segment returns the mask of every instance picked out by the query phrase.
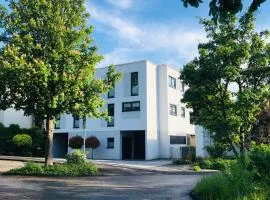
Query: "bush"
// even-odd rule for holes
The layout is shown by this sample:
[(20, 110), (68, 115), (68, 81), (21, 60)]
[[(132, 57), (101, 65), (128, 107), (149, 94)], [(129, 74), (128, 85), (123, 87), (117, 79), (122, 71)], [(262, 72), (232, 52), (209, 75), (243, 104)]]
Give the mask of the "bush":
[(26, 152), (22, 151), (15, 145), (13, 141), (13, 137), (15, 136), (15, 133), (28, 133), (32, 138), (32, 146), (28, 149), (27, 154), (32, 154), (32, 156), (36, 156), (40, 157), (44, 156), (45, 142), (45, 136), (44, 132), (38, 129), (34, 128), (29, 129), (21, 128), (18, 125), (12, 124), (8, 127), (6, 127), (2, 124), (0, 122), (0, 153), (3, 155), (13, 155), (15, 154), (21, 156), (25, 156)]
[(83, 151), (79, 150), (76, 150), (71, 153), (67, 155), (67, 163), (70, 164), (81, 164), (85, 163), (86, 159), (86, 155)]
[(199, 172), (197, 171), (201, 171), (201, 169), (198, 165), (194, 165), (193, 168), (193, 170)]
[(91, 148), (92, 150), (92, 160), (94, 157), (94, 153), (93, 155), (94, 149), (95, 149), (99, 147), (100, 146), (100, 142), (99, 141), (95, 136), (90, 136), (92, 137), (88, 137), (85, 142), (86, 148)]
[(269, 187), (263, 183), (263, 181), (259, 182), (255, 182), (253, 178), (254, 176), (254, 172), (243, 169), (242, 165), (236, 164), (231, 166), (231, 168), (226, 171), (210, 176), (202, 178), (200, 182), (198, 182), (193, 192), (197, 199), (204, 200), (217, 200), (215, 199), (224, 200), (230, 199), (245, 200), (265, 200), (270, 198), (269, 194)]
[(69, 139), (69, 147), (73, 149), (81, 149), (84, 143), (84, 139), (80, 136), (75, 136)]
[(266, 179), (267, 182), (270, 183), (270, 145), (260, 144), (262, 145), (257, 146), (253, 146), (250, 151), (249, 156), (250, 161), (249, 168), (253, 170), (256, 170), (258, 177), (256, 178), (260, 179), (262, 178)]
[(206, 146), (205, 148), (211, 158), (218, 158), (223, 157), (225, 153), (227, 150), (227, 149), (223, 144), (219, 144), (217, 143), (215, 144), (210, 146)]
[(196, 165), (200, 166), (200, 168), (205, 169), (222, 170), (228, 169), (231, 165), (237, 163), (237, 160), (233, 159), (226, 159), (219, 158), (215, 159), (201, 159), (196, 161)]
[(14, 136), (12, 140), (13, 140), (13, 142), (17, 149), (15, 151), (17, 154), (26, 155), (28, 156), (32, 154), (29, 152), (30, 148), (32, 145), (32, 139), (30, 135), (26, 134), (18, 134)]
[(62, 164), (56, 164), (52, 166), (44, 167), (46, 166), (41, 166), (41, 164), (33, 163), (27, 163), (24, 167), (16, 169), (13, 169), (3, 174), (6, 175), (17, 175), (38, 176), (81, 176), (98, 175), (99, 173), (97, 168), (94, 164), (90, 163), (76, 164), (70, 164), (66, 163)]

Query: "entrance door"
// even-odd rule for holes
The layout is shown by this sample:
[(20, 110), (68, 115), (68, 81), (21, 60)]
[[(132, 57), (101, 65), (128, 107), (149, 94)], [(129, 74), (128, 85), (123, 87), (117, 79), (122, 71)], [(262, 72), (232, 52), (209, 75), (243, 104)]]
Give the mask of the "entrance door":
[(53, 140), (53, 157), (56, 158), (65, 158), (68, 150), (68, 133), (54, 133)]
[(122, 136), (122, 157), (123, 161), (125, 159), (132, 159), (132, 137), (128, 136)]

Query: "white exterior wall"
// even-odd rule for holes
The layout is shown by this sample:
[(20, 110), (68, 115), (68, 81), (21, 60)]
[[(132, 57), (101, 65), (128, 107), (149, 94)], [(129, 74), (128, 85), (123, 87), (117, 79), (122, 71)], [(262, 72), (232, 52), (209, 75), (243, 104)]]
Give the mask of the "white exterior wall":
[(209, 146), (213, 143), (211, 138), (207, 130), (200, 126), (196, 126), (195, 133), (196, 135), (195, 140), (196, 138), (196, 157), (207, 157), (209, 156), (207, 152), (204, 148), (206, 147), (204, 146)]
[(22, 128), (31, 128), (32, 126), (33, 121), (32, 116), (24, 116), (24, 112), (20, 110), (18, 111), (12, 108), (10, 108), (4, 111), (0, 111), (0, 122), (4, 124), (3, 125), (7, 127), (12, 124), (17, 124)]
[[(87, 119), (86, 132), (86, 137), (92, 136), (96, 136), (102, 144), (95, 150), (94, 157), (98, 159), (122, 159), (121, 131), (130, 131), (134, 130), (141, 131), (145, 131), (145, 156), (146, 160), (161, 158), (170, 158), (172, 146), (177, 148), (182, 145), (170, 145), (170, 135), (178, 135), (185, 136), (188, 134), (195, 134), (194, 126), (189, 123), (189, 110), (186, 109), (186, 118), (180, 117), (180, 108), (185, 106), (179, 101), (182, 98), (181, 85), (179, 78), (179, 71), (172, 68), (166, 65), (156, 65), (148, 61), (138, 61), (138, 62), (116, 65), (116, 71), (121, 72), (123, 76), (120, 82), (116, 84), (115, 91), (115, 98), (108, 98), (107, 93), (101, 95), (105, 102), (104, 109), (107, 109), (107, 105), (113, 103), (115, 112), (114, 115), (114, 127), (107, 127), (107, 122), (102, 119)], [(73, 115), (62, 114), (60, 121), (60, 129), (55, 129), (55, 133), (68, 133), (69, 138), (76, 135), (84, 136), (84, 132), (82, 124), (82, 120), (80, 120), (80, 128), (73, 128)], [(22, 116), (22, 113), (17, 112), (15, 117), (13, 111), (8, 111), (8, 115), (4, 114), (0, 112), (0, 120), (6, 123), (16, 123), (20, 122), (22, 127), (31, 127), (32, 123), (32, 118)], [(132, 72), (138, 72), (139, 92), (139, 96), (131, 96), (131, 82), (130, 78)], [(122, 112), (122, 102), (132, 102), (134, 101), (140, 101), (140, 111), (126, 112)], [(101, 79), (106, 76), (107, 68), (97, 68), (96, 77)], [(177, 105), (177, 116), (171, 116), (169, 113), (169, 103)], [(176, 89), (168, 87), (168, 77), (171, 76), (176, 79)], [(107, 137), (114, 137), (114, 149), (107, 149)], [(5, 117), (10, 115), (14, 117)]]

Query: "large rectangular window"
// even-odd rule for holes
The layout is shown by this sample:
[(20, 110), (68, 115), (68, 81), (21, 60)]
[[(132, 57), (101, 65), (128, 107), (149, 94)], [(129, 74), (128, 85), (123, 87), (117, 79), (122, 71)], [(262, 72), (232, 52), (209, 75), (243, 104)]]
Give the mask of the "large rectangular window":
[(169, 81), (168, 79), (169, 83), (169, 87), (174, 88), (175, 90), (176, 86), (176, 79), (170, 76), (169, 77)]
[(114, 98), (115, 96), (115, 88), (112, 88), (108, 93), (108, 98)]
[(131, 75), (131, 96), (138, 96), (139, 94), (138, 79), (138, 72), (132, 72)]
[(80, 120), (79, 116), (75, 115), (73, 115), (73, 128), (79, 128), (80, 126)]
[(186, 136), (170, 136), (170, 144), (181, 144), (185, 145), (186, 143)]
[(114, 138), (107, 138), (107, 148), (110, 149), (114, 148)]
[(181, 92), (184, 92), (185, 90), (185, 85), (183, 81), (181, 83)]
[(60, 114), (56, 116), (55, 119), (55, 129), (60, 129), (60, 118), (61, 120)]
[(110, 121), (107, 122), (107, 126), (109, 127), (113, 127), (114, 125), (114, 104), (108, 104), (108, 116), (110, 117)]
[(126, 102), (122, 103), (122, 112), (138, 111), (140, 111), (140, 103), (139, 101), (136, 101), (132, 102)]
[(169, 107), (169, 111), (170, 115), (178, 116), (177, 115), (177, 106), (172, 104), (170, 104)]

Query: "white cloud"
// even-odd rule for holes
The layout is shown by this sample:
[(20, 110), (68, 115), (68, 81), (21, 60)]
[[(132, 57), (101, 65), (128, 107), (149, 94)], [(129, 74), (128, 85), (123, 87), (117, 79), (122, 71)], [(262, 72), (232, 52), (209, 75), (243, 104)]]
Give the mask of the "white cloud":
[[(117, 47), (122, 50), (115, 50), (105, 55), (106, 60), (116, 60), (119, 55), (118, 61), (126, 60), (132, 51), (158, 53), (163, 55), (158, 62), (167, 58), (170, 63), (179, 63), (180, 59), (185, 62), (194, 58), (197, 54), (197, 47), (198, 43), (206, 40), (205, 33), (201, 30), (189, 27), (184, 27), (178, 24), (146, 23), (141, 24), (122, 17), (114, 13), (110, 13), (92, 5), (88, 5), (88, 11), (91, 13), (92, 19), (98, 26), (102, 26), (105, 34), (109, 35), (117, 39)], [(174, 62), (172, 60), (173, 58), (178, 59)], [(149, 59), (146, 56), (145, 59)]]
[(126, 9), (131, 7), (132, 5), (133, 7), (133, 2), (134, 4), (133, 0), (107, 0), (107, 2), (114, 6), (115, 6), (122, 9)]

